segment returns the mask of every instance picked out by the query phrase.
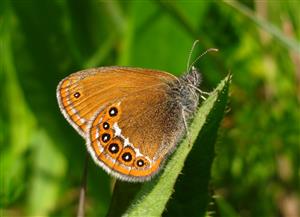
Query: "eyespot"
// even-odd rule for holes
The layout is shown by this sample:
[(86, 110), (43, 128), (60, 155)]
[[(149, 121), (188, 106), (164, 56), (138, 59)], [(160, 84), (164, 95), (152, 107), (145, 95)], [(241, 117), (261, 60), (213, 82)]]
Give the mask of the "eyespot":
[(117, 154), (120, 150), (120, 148), (118, 144), (116, 143), (111, 143), (108, 147), (109, 152), (113, 154)]
[(135, 163), (136, 164), (134, 164), (136, 168), (142, 168), (147, 166), (148, 164), (149, 166), (149, 163), (147, 159), (143, 157), (138, 157), (137, 159), (136, 157)]
[(76, 98), (78, 98), (82, 95), (78, 92), (76, 92), (76, 94), (75, 92), (73, 96)]
[(118, 109), (115, 107), (113, 107), (109, 109), (109, 115), (112, 117), (117, 116), (118, 112)]
[(136, 165), (139, 167), (143, 167), (145, 163), (142, 159), (138, 159), (140, 160), (137, 160)]
[(123, 149), (121, 154), (119, 155), (118, 160), (120, 162), (123, 164), (128, 165), (126, 166), (131, 166), (133, 162), (135, 159), (135, 151), (130, 147), (128, 146)]
[(105, 153), (109, 154), (111, 157), (115, 159), (119, 157), (119, 156), (122, 151), (123, 145), (123, 141), (118, 137), (114, 137), (114, 139), (113, 137), (107, 145), (106, 145), (105, 149)]
[(132, 156), (130, 152), (126, 152), (122, 154), (122, 159), (126, 162), (130, 162), (132, 160)]
[(103, 126), (103, 129), (107, 130), (108, 128), (109, 130), (110, 126), (108, 122), (104, 122), (102, 126)]
[(104, 133), (103, 135), (102, 133), (101, 140), (105, 143), (107, 143), (110, 139), (111, 138), (110, 134), (106, 133)]

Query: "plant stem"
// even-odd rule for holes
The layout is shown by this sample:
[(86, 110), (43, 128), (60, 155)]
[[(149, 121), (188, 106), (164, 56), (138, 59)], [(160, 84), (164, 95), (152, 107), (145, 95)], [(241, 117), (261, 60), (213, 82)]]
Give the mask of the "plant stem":
[(84, 217), (85, 215), (85, 205), (86, 187), (87, 177), (88, 159), (88, 154), (86, 151), (86, 154), (84, 166), (84, 171), (83, 171), (81, 187), (80, 192), (79, 202), (77, 214), (77, 217)]

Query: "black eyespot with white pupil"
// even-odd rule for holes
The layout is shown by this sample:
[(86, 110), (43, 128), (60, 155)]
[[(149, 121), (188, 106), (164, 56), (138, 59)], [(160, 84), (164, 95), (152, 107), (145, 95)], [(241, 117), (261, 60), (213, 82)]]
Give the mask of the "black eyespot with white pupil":
[(142, 167), (146, 164), (145, 163), (142, 159), (139, 159), (139, 161), (138, 159), (136, 163), (138, 167)]
[(77, 93), (74, 93), (74, 97), (77, 98), (79, 98), (81, 96), (79, 92), (75, 92)]
[(132, 160), (132, 156), (131, 153), (127, 152), (126, 151), (123, 155), (122, 153), (122, 159), (126, 162), (130, 162)]
[(119, 152), (120, 149), (118, 144), (117, 143), (113, 143), (111, 144), (110, 144), (108, 149), (111, 153), (115, 154)]
[(112, 117), (116, 116), (118, 113), (118, 109), (115, 107), (113, 107), (109, 109), (109, 115)]
[(109, 123), (105, 122), (103, 124), (103, 129), (105, 129), (106, 130), (110, 128), (110, 127)]
[(102, 138), (103, 143), (104, 142), (108, 142), (109, 141), (111, 137), (110, 134), (106, 133), (104, 133), (101, 138)]

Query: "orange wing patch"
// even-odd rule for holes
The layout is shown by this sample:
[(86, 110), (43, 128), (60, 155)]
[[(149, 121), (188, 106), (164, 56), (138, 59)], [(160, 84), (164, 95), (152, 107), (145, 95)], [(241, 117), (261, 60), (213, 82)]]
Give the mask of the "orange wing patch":
[(66, 78), (66, 79), (62, 81), (58, 87), (58, 97), (59, 105), (61, 109), (62, 112), (66, 118), (77, 131), (78, 131), (83, 137), (87, 129), (87, 121), (80, 113), (81, 107), (84, 105), (80, 105), (76, 107), (74, 105), (82, 96), (82, 94), (80, 90), (78, 90), (74, 93), (72, 95), (72, 85), (78, 81), (78, 79), (72, 78)]

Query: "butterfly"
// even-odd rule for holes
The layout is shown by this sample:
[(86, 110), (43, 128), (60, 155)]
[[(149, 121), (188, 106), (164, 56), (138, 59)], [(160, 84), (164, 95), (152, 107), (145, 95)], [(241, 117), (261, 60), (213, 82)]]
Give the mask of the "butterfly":
[(96, 164), (103, 168), (106, 172), (119, 179), (131, 182), (141, 182), (149, 180), (160, 171), (165, 160), (174, 150), (187, 131), (187, 126), (199, 104), (199, 88), (201, 77), (196, 67), (189, 67), (187, 73), (179, 77), (163, 71), (141, 68), (110, 66), (83, 70), (70, 75), (61, 81), (57, 88), (57, 98), (60, 109), (65, 118), (86, 141), (87, 150)]

